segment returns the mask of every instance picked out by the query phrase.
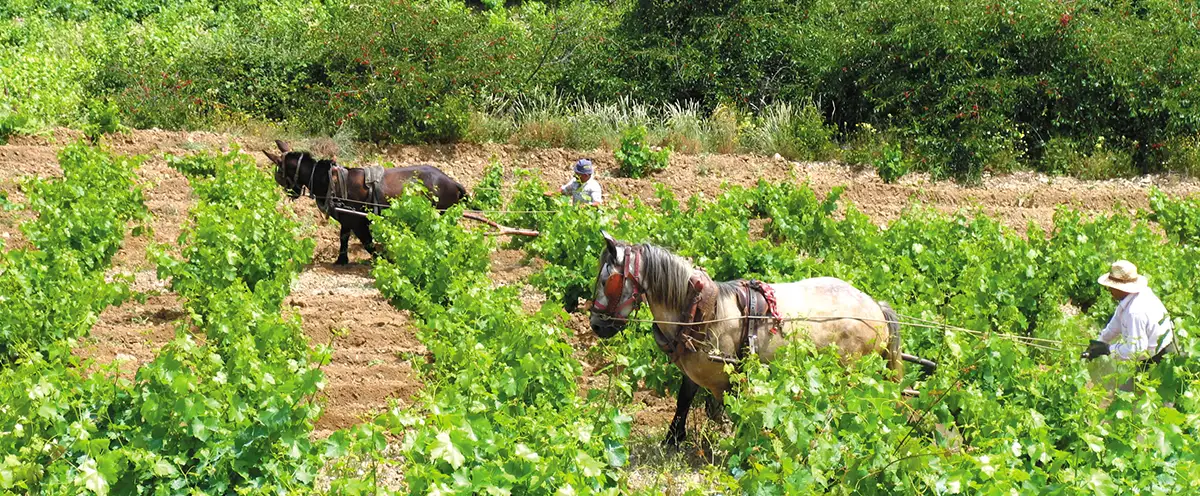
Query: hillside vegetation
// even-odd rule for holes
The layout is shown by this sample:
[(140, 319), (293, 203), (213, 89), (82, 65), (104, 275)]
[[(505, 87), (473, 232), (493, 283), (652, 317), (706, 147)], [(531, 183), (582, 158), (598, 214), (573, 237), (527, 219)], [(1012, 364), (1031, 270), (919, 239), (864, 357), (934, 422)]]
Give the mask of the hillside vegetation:
[(256, 128), (270, 122), (295, 132), (392, 142), (506, 141), (526, 146), (615, 147), (625, 131), (645, 124), (651, 142), (685, 152), (753, 151), (799, 159), (837, 159), (879, 167), (890, 178), (912, 168), (973, 181), (984, 172), (1029, 168), (1090, 178), (1158, 171), (1200, 172), (1200, 112), (1195, 103), (1200, 62), (1197, 6), (1185, 1), (1102, 1), (884, 0), (870, 2), (745, 0), (653, 1), (470, 2), (378, 0), (11, 0), (0, 6), (0, 136), (56, 125), (182, 129)]

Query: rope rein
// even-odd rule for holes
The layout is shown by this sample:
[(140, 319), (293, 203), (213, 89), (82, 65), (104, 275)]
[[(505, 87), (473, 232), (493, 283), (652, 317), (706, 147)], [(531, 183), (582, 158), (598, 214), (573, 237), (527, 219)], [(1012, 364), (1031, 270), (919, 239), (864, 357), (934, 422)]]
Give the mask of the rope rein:
[[(745, 315), (691, 322), (684, 322), (626, 317), (622, 318), (604, 314), (600, 314), (603, 318), (616, 321), (672, 325), (677, 326), (714, 324), (744, 319), (771, 320), (778, 322), (791, 322), (796, 321), (821, 323), (838, 320), (855, 320), (874, 323), (895, 324), (919, 328), (947, 330), (969, 334), (978, 337), (992, 337), (1011, 340), (1016, 343), (1043, 350), (1056, 351), (1064, 349), (1068, 342), (1044, 338), (986, 331), (980, 331), (900, 314), (901, 320), (874, 319), (859, 317), (829, 316), (825, 317), (784, 317)], [(532, 214), (557, 213), (562, 210), (516, 210), (494, 209), (468, 209), (463, 212), (478, 213)], [(300, 154), (297, 160), (297, 166), (293, 181), (297, 187), (306, 187), (309, 197), (321, 201), (311, 187), (316, 167), (312, 168), (308, 185), (298, 183), (304, 155)], [(368, 207), (389, 208), (391, 204), (384, 204), (339, 197), (339, 203), (350, 203)], [(501, 190), (498, 188), (478, 187), (474, 189)], [(443, 212), (449, 209), (437, 209)]]
[[(329, 194), (323, 197), (315, 195), (311, 187), (315, 173), (315, 166), (311, 169), (308, 184), (299, 182), (304, 155), (299, 153), (296, 164), (296, 171), (293, 177), (293, 186), (307, 191), (307, 197), (318, 200), (329, 198)], [(469, 209), (464, 212), (481, 213), (531, 214), (558, 213), (562, 210), (516, 210), (494, 209)], [(339, 198), (339, 203), (351, 203), (359, 206), (385, 209), (389, 208), (391, 204), (378, 203), (367, 201), (355, 200), (347, 198)], [(476, 191), (483, 190), (504, 191), (504, 188), (484, 187), (471, 188)], [(442, 212), (449, 209), (437, 209)], [(343, 169), (351, 169), (343, 167)]]
[(904, 320), (873, 319), (858, 317), (833, 316), (821, 317), (787, 317), (777, 318), (770, 316), (735, 316), (688, 323), (664, 320), (629, 318), (623, 318), (599, 314), (605, 319), (626, 322), (660, 324), (679, 326), (684, 325), (703, 325), (733, 321), (744, 319), (773, 320), (788, 322), (796, 321), (821, 323), (838, 320), (858, 320), (864, 322), (882, 323), (889, 324), (893, 323), (912, 327), (947, 330), (969, 334), (978, 337), (992, 337), (1012, 340), (1016, 343), (1043, 350), (1054, 351), (1065, 349), (1066, 342), (1057, 340), (994, 332), (986, 332), (900, 315)]
[[(511, 213), (515, 214), (536, 213), (558, 213), (562, 210), (515, 210), (493, 209), (468, 209), (463, 212), (480, 213)], [(356, 204), (360, 206), (371, 207), (377, 207), (385, 209), (390, 207), (390, 204), (386, 204), (363, 201), (345, 198), (339, 200), (340, 202)], [(444, 212), (450, 209), (437, 209), (438, 211)], [(317, 198), (311, 194), (311, 188), (310, 187), (310, 197)]]

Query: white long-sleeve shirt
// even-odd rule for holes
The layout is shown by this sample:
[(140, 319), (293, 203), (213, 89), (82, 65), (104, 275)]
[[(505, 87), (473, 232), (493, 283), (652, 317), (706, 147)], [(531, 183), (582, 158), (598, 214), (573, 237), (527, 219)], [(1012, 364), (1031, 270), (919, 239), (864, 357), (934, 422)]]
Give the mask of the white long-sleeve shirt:
[(602, 201), (602, 192), (600, 184), (593, 177), (581, 185), (578, 180), (573, 178), (572, 180), (560, 188), (563, 193), (572, 196), (573, 203), (577, 204), (581, 203), (588, 204), (600, 204)]
[(1110, 344), (1110, 351), (1114, 358), (1121, 360), (1137, 359), (1142, 360), (1150, 358), (1173, 341), (1173, 325), (1167, 315), (1167, 310), (1151, 289), (1147, 288), (1139, 292), (1128, 295), (1119, 302), (1113, 316), (1099, 336), (1099, 340)]

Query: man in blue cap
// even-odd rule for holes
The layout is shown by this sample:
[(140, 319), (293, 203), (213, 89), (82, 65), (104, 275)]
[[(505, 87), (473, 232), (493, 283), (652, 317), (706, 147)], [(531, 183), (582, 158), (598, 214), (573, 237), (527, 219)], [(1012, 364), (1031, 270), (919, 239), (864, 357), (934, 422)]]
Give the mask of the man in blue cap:
[[(574, 166), (575, 178), (560, 188), (558, 194), (570, 195), (574, 204), (580, 204), (596, 206), (602, 204), (602, 194), (601, 187), (594, 177), (594, 168), (592, 162), (587, 159), (579, 159)], [(547, 193), (548, 197), (555, 193)]]

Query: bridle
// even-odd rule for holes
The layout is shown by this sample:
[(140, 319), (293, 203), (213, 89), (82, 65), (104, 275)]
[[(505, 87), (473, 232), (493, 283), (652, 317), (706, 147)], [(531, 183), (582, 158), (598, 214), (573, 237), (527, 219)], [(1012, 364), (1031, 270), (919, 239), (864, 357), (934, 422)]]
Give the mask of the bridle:
[[(639, 278), (643, 264), (643, 259), (641, 251), (635, 247), (628, 247), (620, 271), (614, 270), (605, 281), (604, 288), (605, 304), (595, 300), (592, 305), (592, 312), (597, 312), (606, 317), (610, 318), (623, 319), (620, 314), (627, 309), (631, 311), (639, 305), (645, 292)], [(623, 300), (619, 299), (624, 295), (625, 282), (627, 278), (632, 283), (629, 297)], [(620, 301), (614, 306), (610, 306), (614, 301)], [(619, 251), (622, 247), (616, 247)]]
[[(313, 191), (311, 185), (315, 176), (316, 168), (315, 158), (314, 163), (310, 170), (310, 177), (308, 183), (300, 183), (299, 180), (301, 173), (303, 159), (307, 156), (303, 153), (297, 152), (296, 168), (290, 185), (288, 186), (297, 191), (297, 196), (302, 196), (307, 188), (309, 197), (315, 199), (320, 200)], [(286, 165), (286, 158), (284, 162)]]

